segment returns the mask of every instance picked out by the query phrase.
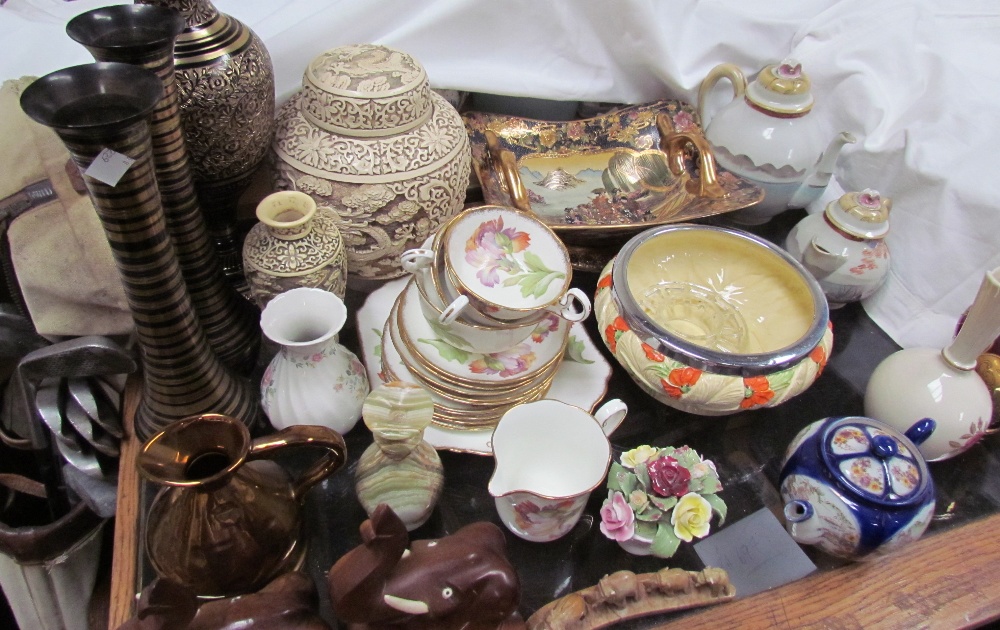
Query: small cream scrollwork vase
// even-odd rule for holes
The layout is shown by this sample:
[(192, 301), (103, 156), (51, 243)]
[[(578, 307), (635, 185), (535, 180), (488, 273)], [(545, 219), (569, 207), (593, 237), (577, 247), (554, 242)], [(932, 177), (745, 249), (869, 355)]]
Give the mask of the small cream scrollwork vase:
[(342, 299), (346, 291), (346, 255), (343, 240), (337, 225), (338, 220), (333, 210), (327, 207), (318, 207), (311, 197), (299, 191), (280, 191), (267, 196), (257, 205), (256, 214), (259, 221), (247, 234), (243, 247), (243, 268), (252, 296), (261, 309), (279, 293), (298, 287), (310, 287), (328, 290)]

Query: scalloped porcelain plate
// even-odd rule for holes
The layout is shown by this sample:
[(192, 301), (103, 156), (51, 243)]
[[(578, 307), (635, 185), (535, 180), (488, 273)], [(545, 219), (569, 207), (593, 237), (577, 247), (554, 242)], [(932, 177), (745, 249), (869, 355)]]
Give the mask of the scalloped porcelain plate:
[[(578, 323), (573, 325), (570, 331), (570, 343), (580, 343), (580, 356), (589, 363), (566, 360), (562, 361), (546, 398), (558, 400), (580, 407), (591, 413), (605, 396), (613, 368), (597, 349), (582, 325)], [(370, 382), (376, 384), (380, 382), (382, 331), (396, 298), (406, 285), (407, 279), (403, 278), (389, 282), (370, 294), (364, 304), (356, 313), (356, 320), (363, 359)], [(492, 428), (480, 430), (452, 430), (432, 424), (425, 432), (425, 439), (437, 449), (492, 456), (491, 442)]]

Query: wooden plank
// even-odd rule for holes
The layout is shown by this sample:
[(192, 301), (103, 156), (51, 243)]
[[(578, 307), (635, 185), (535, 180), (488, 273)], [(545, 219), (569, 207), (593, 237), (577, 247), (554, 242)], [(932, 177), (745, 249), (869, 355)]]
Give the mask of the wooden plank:
[(114, 630), (131, 617), (134, 612), (136, 587), (138, 582), (137, 569), (138, 565), (140, 509), (139, 500), (140, 478), (136, 465), (136, 458), (141, 445), (133, 432), (134, 417), (141, 395), (142, 383), (140, 374), (132, 374), (127, 381), (123, 398), (122, 418), (127, 436), (122, 441), (119, 469), (117, 506), (114, 536), (114, 552), (112, 562), (110, 604), (107, 627)]
[(679, 618), (660, 627), (706, 628), (845, 629), (949, 629), (975, 627), (1000, 618), (1000, 580), (994, 579), (996, 568), (1000, 563), (1000, 513), (926, 537), (893, 555), (816, 574), (782, 587)]

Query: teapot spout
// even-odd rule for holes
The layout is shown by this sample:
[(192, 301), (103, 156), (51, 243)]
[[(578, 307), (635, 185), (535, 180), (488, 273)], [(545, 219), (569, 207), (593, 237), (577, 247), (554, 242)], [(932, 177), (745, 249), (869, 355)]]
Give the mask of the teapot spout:
[(836, 251), (830, 247), (825, 247), (815, 236), (804, 248), (802, 254), (802, 263), (811, 274), (818, 280), (822, 280), (838, 269), (847, 259), (847, 254), (842, 251)]
[(820, 521), (816, 516), (815, 511), (809, 501), (799, 499), (795, 499), (786, 503), (783, 511), (787, 524), (788, 533), (800, 544), (807, 545), (815, 545), (823, 539), (823, 532), (820, 526)]
[(845, 144), (852, 144), (856, 142), (855, 136), (848, 132), (841, 132), (832, 139), (813, 169), (796, 191), (788, 204), (788, 208), (803, 208), (820, 196), (832, 177), (837, 160)]

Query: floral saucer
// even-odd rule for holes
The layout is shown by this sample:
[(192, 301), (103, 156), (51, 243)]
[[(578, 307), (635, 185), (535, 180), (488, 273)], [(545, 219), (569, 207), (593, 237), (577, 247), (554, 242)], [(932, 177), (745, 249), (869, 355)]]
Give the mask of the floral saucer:
[[(558, 400), (592, 411), (606, 394), (612, 368), (595, 346), (582, 325), (578, 323), (571, 326), (567, 348), (567, 359), (562, 361), (545, 398)], [(363, 360), (371, 383), (376, 384), (380, 382), (382, 342), (382, 332), (396, 298), (406, 285), (407, 279), (401, 278), (387, 283), (370, 294), (362, 307), (357, 311), (356, 319)], [(425, 430), (424, 439), (438, 449), (492, 456), (491, 437), (493, 428), (474, 430), (451, 429), (433, 424)], [(568, 360), (571, 355), (576, 360)]]
[(419, 293), (415, 285), (411, 285), (399, 295), (399, 329), (401, 341), (418, 361), (434, 372), (442, 374), (451, 381), (469, 385), (489, 383), (497, 384), (526, 382), (533, 379), (553, 361), (558, 358), (568, 337), (570, 323), (554, 315), (551, 327), (539, 324), (537, 335), (533, 334), (523, 342), (505, 351), (491, 354), (474, 353), (457, 348), (449, 343), (439, 327), (434, 327), (424, 316), (419, 303)]

